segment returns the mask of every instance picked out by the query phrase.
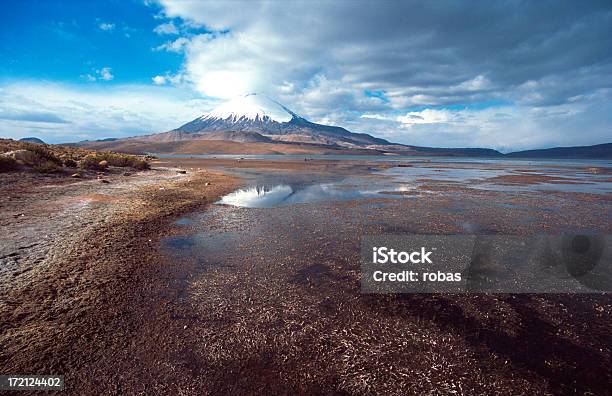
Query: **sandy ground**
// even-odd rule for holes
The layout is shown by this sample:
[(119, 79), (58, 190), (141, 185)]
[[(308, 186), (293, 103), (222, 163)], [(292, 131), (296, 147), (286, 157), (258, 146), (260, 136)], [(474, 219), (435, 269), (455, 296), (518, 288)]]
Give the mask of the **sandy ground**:
[[(534, 233), (549, 229), (551, 224), (566, 230), (584, 229), (610, 232), (610, 196), (547, 193), (545, 201), (533, 194), (504, 195), (433, 182), (425, 188), (445, 192), (431, 199), (378, 207), (398, 200), (352, 201), (258, 211), (227, 207), (208, 208), (208, 204), (244, 182), (217, 168), (344, 174), (371, 169), (372, 164), (326, 161), (163, 160), (154, 165), (159, 169), (127, 176), (109, 175), (109, 183), (16, 174), (0, 176), (3, 237), (0, 252), (0, 373), (65, 374), (68, 394), (431, 394), (499, 394), (504, 388), (515, 394), (607, 394), (610, 389), (611, 340), (609, 330), (612, 306), (608, 297), (514, 295), (426, 296), (369, 296), (358, 293), (357, 237), (364, 233), (436, 232)], [(174, 238), (192, 238), (194, 234), (207, 248), (186, 258), (169, 255), (163, 244)], [(177, 226), (176, 218), (194, 212), (198, 226)], [(540, 207), (561, 207), (559, 213), (536, 209)], [(180, 174), (170, 167), (180, 167), (188, 173)], [(511, 183), (528, 183), (529, 176)]]

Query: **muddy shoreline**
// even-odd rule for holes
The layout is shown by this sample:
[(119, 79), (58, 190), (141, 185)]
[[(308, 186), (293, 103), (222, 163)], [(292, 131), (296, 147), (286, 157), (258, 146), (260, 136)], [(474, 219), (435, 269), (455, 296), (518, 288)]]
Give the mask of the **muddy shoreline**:
[[(147, 371), (157, 366), (151, 355), (143, 351), (159, 351), (176, 344), (163, 339), (163, 335), (174, 334), (180, 338), (180, 332), (163, 331), (173, 324), (165, 315), (163, 298), (159, 290), (171, 290), (160, 273), (172, 270), (172, 264), (161, 260), (156, 248), (161, 237), (172, 232), (172, 220), (183, 213), (204, 207), (235, 187), (240, 182), (237, 178), (212, 170), (180, 174), (174, 169), (157, 169), (131, 176), (128, 182), (119, 176), (109, 177), (110, 183), (105, 186), (96, 180), (76, 182), (63, 179), (43, 181), (23, 179), (2, 187), (12, 194), (14, 205), (4, 203), (3, 211), (15, 215), (3, 225), (5, 230), (21, 231), (42, 238), (54, 231), (49, 241), (23, 244), (28, 235), (14, 235), (3, 243), (3, 250), (17, 250), (3, 254), (3, 273), (0, 294), (0, 315), (3, 319), (0, 325), (0, 371), (4, 373), (45, 373), (66, 375), (67, 388), (71, 394), (94, 394), (145, 391), (141, 384), (152, 384), (145, 371), (137, 376), (134, 367)], [(69, 209), (61, 220), (45, 226), (46, 207), (58, 201), (67, 202)], [(129, 381), (118, 380), (117, 375), (125, 371)], [(149, 335), (143, 340), (136, 340), (142, 329)], [(35, 183), (35, 194), (30, 196), (31, 182)], [(27, 219), (30, 224), (14, 224)], [(84, 205), (90, 209), (76, 211)], [(76, 216), (77, 223), (68, 222)], [(79, 215), (83, 221), (82, 227), (78, 221)], [(168, 387), (173, 381), (163, 381)], [(39, 252), (26, 252), (38, 248)]]

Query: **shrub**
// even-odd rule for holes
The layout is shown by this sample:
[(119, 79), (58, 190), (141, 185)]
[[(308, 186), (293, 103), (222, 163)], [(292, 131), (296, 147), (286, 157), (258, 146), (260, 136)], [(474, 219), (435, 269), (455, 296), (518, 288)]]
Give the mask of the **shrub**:
[(98, 158), (97, 155), (93, 154), (87, 154), (80, 162), (80, 166), (82, 169), (101, 170), (99, 163), (100, 163), (101, 159)]
[(22, 149), (7, 153), (18, 163), (22, 163), (31, 166), (35, 165), (43, 161), (37, 154), (31, 151)]
[(106, 168), (106, 166), (125, 167), (129, 167), (140, 170), (150, 169), (148, 162), (138, 157), (132, 155), (109, 153), (97, 153), (95, 154), (90, 154), (84, 157), (80, 164), (83, 169), (90, 169), (101, 170)]
[(14, 158), (9, 157), (5, 156), (0, 156), (0, 172), (5, 172), (16, 169), (17, 167), (17, 163)]
[(62, 161), (49, 150), (46, 145), (30, 143), (24, 143), (23, 149), (27, 150), (36, 154), (36, 155), (40, 160), (41, 164), (45, 162), (45, 161), (49, 161), (53, 163), (58, 166), (62, 166)]
[(78, 166), (77, 162), (72, 159), (69, 158), (64, 160), (64, 166), (66, 166), (68, 168), (75, 168)]
[(134, 161), (132, 161), (131, 167), (138, 170), (146, 170), (150, 169), (150, 165), (147, 161), (136, 157)]
[(60, 160), (52, 153), (45, 149), (39, 150), (29, 150), (34, 146), (39, 146), (32, 144), (28, 144), (28, 149), (21, 149), (10, 152), (11, 157), (3, 156), (16, 164), (22, 163), (31, 167), (36, 171), (42, 173), (51, 173), (60, 170), (62, 166), (62, 161)]
[(47, 174), (47, 173), (51, 173), (59, 171), (62, 167), (60, 166), (54, 162), (49, 160), (44, 160), (34, 165), (33, 168), (36, 172)]

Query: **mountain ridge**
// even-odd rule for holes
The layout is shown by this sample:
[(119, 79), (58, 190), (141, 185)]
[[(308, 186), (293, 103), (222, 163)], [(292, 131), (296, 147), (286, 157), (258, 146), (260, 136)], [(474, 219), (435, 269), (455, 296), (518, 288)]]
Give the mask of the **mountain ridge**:
[(206, 133), (223, 131), (240, 132), (254, 132), (266, 137), (273, 141), (293, 142), (334, 145), (351, 148), (356, 147), (365, 148), (369, 145), (392, 145), (386, 140), (366, 134), (353, 133), (341, 127), (319, 124), (309, 121), (278, 102), (264, 95), (253, 93), (233, 99), (208, 113), (189, 122), (169, 132), (178, 132), (202, 135)]

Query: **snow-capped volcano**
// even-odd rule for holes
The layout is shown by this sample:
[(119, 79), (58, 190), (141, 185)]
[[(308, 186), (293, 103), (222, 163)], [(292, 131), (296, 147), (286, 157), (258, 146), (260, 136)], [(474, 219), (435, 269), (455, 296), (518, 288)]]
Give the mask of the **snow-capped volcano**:
[(177, 131), (190, 133), (199, 132), (219, 132), (226, 131), (255, 132), (259, 133), (266, 132), (279, 132), (282, 124), (289, 122), (295, 118), (300, 118), (299, 116), (276, 101), (264, 95), (253, 93), (246, 95), (237, 97), (221, 105), (210, 112), (178, 128)]
[(210, 119), (232, 120), (235, 122), (239, 120), (288, 122), (294, 117), (298, 117), (296, 114), (277, 102), (264, 95), (253, 93), (240, 96), (223, 104), (204, 116), (200, 117), (201, 120)]
[(318, 124), (308, 121), (277, 101), (265, 95), (253, 93), (235, 98), (174, 130), (142, 136), (91, 142), (81, 142), (81, 146), (97, 149), (144, 153), (151, 152), (170, 152), (191, 154), (204, 153), (328, 153), (342, 152), (361, 153), (398, 153), (420, 155), (502, 155), (496, 151), (488, 149), (440, 149), (393, 144), (386, 140), (363, 133), (353, 133), (341, 127)]
[(305, 119), (275, 100), (261, 94), (252, 93), (232, 99), (206, 114), (170, 132), (167, 138), (183, 140), (191, 139), (206, 140), (228, 140), (245, 142), (262, 141), (274, 141), (317, 144), (348, 147), (364, 147), (372, 145), (389, 145), (388, 141), (365, 134), (352, 133), (341, 127), (329, 126), (313, 123)]

